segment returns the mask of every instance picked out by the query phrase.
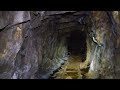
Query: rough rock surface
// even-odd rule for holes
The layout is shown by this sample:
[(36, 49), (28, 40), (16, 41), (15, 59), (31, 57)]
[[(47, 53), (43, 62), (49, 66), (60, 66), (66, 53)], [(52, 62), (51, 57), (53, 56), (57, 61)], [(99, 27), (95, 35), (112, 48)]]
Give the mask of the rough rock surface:
[[(120, 55), (119, 51), (120, 45), (120, 39), (119, 35), (120, 31), (120, 12), (116, 11), (111, 12), (99, 11), (44, 11), (0, 11), (0, 78), (3, 79), (46, 79), (52, 74), (54, 70), (61, 66), (61, 65), (68, 57), (67, 43), (66, 41), (67, 37), (69, 37), (71, 32), (76, 30), (86, 34), (87, 35), (86, 39), (87, 49), (87, 54), (85, 62), (83, 62), (80, 66), (80, 68), (84, 68), (88, 66), (89, 64), (89, 71), (86, 75), (86, 78), (110, 78), (108, 79), (116, 78), (120, 78), (120, 64), (119, 59)], [(116, 31), (117, 35), (115, 36)], [(97, 43), (95, 41), (96, 39)]]
[[(15, 61), (17, 54), (19, 51), (24, 40), (25, 33), (27, 32), (27, 28), (25, 24), (19, 24), (14, 26), (13, 26), (7, 29), (7, 28), (0, 32), (0, 78), (11, 78), (14, 72), (15, 62)], [(0, 27), (1, 29), (7, 25), (11, 25), (10, 26), (18, 23), (26, 21), (30, 19), (29, 12), (21, 11), (8, 11), (2, 12), (1, 10), (0, 15)]]

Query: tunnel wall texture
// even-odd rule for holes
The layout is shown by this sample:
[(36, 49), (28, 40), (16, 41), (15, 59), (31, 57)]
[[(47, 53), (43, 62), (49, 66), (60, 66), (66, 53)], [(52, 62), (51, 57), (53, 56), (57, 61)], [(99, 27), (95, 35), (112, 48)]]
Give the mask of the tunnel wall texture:
[[(73, 30), (75, 29), (71, 26), (75, 26), (73, 22), (71, 21), (75, 18), (68, 17), (67, 18), (62, 18), (65, 13), (73, 13), (76, 11), (42, 11), (38, 12), (20, 11), (1, 11), (0, 14), (0, 78), (3, 79), (36, 79), (34, 78), (41, 79), (45, 79), (49, 77), (49, 75), (53, 73), (53, 71), (57, 69), (60, 65), (62, 63), (66, 60), (67, 54), (66, 41), (64, 33), (71, 32), (68, 30)], [(85, 68), (89, 64), (90, 68), (88, 73), (86, 75), (87, 78), (120, 78), (120, 63), (119, 59), (120, 37), (119, 38), (120, 28), (120, 12), (116, 11), (112, 12), (113, 19), (109, 16), (110, 14), (103, 11), (91, 11), (93, 16), (93, 17), (90, 18), (94, 21), (95, 27), (92, 23), (92, 25), (93, 26), (84, 28), (85, 31), (86, 29), (87, 39), (86, 41), (87, 45), (87, 54), (86, 61), (81, 64), (80, 67)], [(95, 44), (93, 41), (92, 37), (89, 35), (91, 30), (95, 31), (96, 33), (96, 39), (99, 45)], [(114, 30), (116, 30), (118, 35), (114, 35)], [(78, 16), (82, 14), (79, 12), (75, 14)], [(81, 28), (81, 26), (77, 25), (77, 28)], [(80, 18), (76, 18), (74, 19), (78, 19)], [(63, 19), (57, 19), (59, 18)], [(115, 27), (116, 29), (113, 28)]]
[[(87, 57), (86, 61), (82, 64), (81, 63), (81, 67), (82, 67), (86, 68), (89, 62), (90, 65), (90, 68), (88, 73), (86, 74), (86, 78), (95, 79), (95, 78), (110, 79), (120, 78), (119, 71), (119, 53), (119, 49), (118, 49), (120, 45), (119, 44), (119, 19), (119, 12), (115, 11), (111, 13), (111, 16), (109, 16), (107, 12), (103, 11), (93, 11), (92, 13), (95, 26), (95, 27), (92, 25), (91, 31), (93, 27), (94, 28), (96, 35), (97, 44), (93, 42), (93, 39), (87, 38)], [(90, 37), (89, 34), (88, 37)], [(99, 46), (100, 45), (102, 46)]]
[[(37, 16), (36, 16), (32, 13), (25, 11), (12, 12), (8, 11), (4, 12), (1, 11), (0, 13), (1, 25), (0, 27), (2, 28), (6, 26), (6, 25), (10, 23), (10, 26), (17, 23), (29, 20), (30, 18), (31, 20), (32, 21), (23, 24), (19, 24), (7, 29), (0, 32), (0, 78), (7, 79), (13, 78), (14, 79), (20, 79), (45, 78), (45, 79), (53, 72), (50, 72), (60, 67), (60, 64), (63, 63), (66, 58), (67, 52), (65, 45), (65, 41), (64, 37), (60, 36), (58, 32), (56, 31), (54, 23), (48, 19), (43, 23), (41, 23), (41, 17)], [(40, 24), (40, 28), (39, 26)], [(47, 73), (46, 71), (47, 69)]]

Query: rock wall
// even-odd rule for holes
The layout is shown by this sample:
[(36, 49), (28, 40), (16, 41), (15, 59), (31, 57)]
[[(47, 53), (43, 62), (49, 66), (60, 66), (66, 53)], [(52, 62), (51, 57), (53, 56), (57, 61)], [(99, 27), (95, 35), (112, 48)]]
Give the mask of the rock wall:
[[(27, 29), (26, 29), (27, 27), (25, 27), (25, 24), (17, 24), (18, 23), (26, 21), (30, 19), (30, 17), (28, 12), (25, 12), (25, 11), (14, 11), (14, 12), (13, 11), (4, 11), (4, 12), (1, 11), (0, 13), (0, 28), (1, 28), (1, 32), (0, 32), (0, 78), (3, 78), (4, 79), (4, 78), (7, 79), (7, 78), (11, 78), (13, 74), (14, 71), (14, 63), (15, 63), (15, 58), (16, 58), (17, 53), (18, 53), (23, 42), (24, 39), (24, 35), (25, 34)], [(17, 25), (14, 26), (14, 24), (17, 24)], [(6, 27), (5, 29), (2, 28)], [(6, 25), (9, 25), (6, 27)], [(6, 28), (9, 27), (9, 28)]]
[[(5, 79), (31, 79), (35, 78), (44, 79), (48, 78), (50, 74), (52, 74), (54, 70), (55, 70), (66, 60), (67, 52), (66, 46), (65, 43), (65, 37), (64, 37), (61, 35), (58, 34), (60, 33), (56, 30), (55, 25), (54, 18), (52, 19), (48, 18), (48, 19), (42, 21), (42, 15), (35, 16), (34, 13), (25, 11), (21, 11), (15, 12), (11, 11), (2, 12), (1, 10), (0, 15), (1, 22), (0, 43), (0, 78)], [(23, 22), (25, 21), (29, 21), (23, 24), (16, 24), (19, 23)], [(10, 25), (6, 27), (3, 31), (2, 28), (9, 24), (10, 22)], [(30, 21), (27, 20), (31, 19), (30, 20)]]
[(35, 11), (0, 11), (0, 78), (3, 79), (47, 79), (53, 72), (55, 70), (60, 67), (60, 66), (68, 57), (68, 52), (67, 47), (66, 38), (69, 37), (71, 31), (78, 30), (84, 31), (85, 32), (87, 36), (86, 40), (87, 46), (87, 56), (85, 62), (83, 62), (80, 66), (80, 68), (85, 68), (89, 67), (89, 72), (85, 74), (86, 78), (106, 78), (104, 79), (120, 78), (120, 74), (119, 65), (120, 64), (119, 60), (120, 36), (119, 38), (120, 29), (119, 31), (120, 16), (120, 12), (116, 11), (111, 12), (109, 11), (90, 11), (92, 12), (84, 11)]
[(67, 56), (67, 50), (65, 37), (60, 34), (59, 33), (56, 27), (55, 18), (49, 18), (45, 20), (41, 21), (42, 20), (38, 18), (40, 17), (36, 17), (36, 21), (34, 22), (41, 22), (40, 27), (36, 28), (33, 29), (33, 38), (35, 39), (34, 42), (36, 48), (38, 59), (38, 70), (36, 74), (36, 77), (39, 78), (45, 79), (49, 77), (49, 75), (53, 73), (53, 71), (57, 69), (64, 61), (64, 60)]
[[(80, 66), (83, 67), (88, 67), (86, 66), (90, 64), (90, 68), (88, 73), (86, 74), (86, 78), (94, 79), (97, 78), (108, 79), (112, 79), (119, 78), (119, 68), (118, 70), (119, 64), (119, 57), (117, 52), (119, 52), (119, 38), (119, 13), (117, 12), (110, 12), (108, 15), (108, 12), (102, 11), (93, 11), (92, 14), (95, 17), (91, 18), (94, 20), (95, 27), (94, 27), (95, 32), (97, 44), (96, 44), (92, 38), (87, 40), (87, 50), (88, 48), (87, 55), (87, 60)], [(93, 26), (93, 24), (91, 29), (92, 31)], [(117, 31), (117, 35), (116, 33)], [(88, 36), (89, 38), (89, 35)]]

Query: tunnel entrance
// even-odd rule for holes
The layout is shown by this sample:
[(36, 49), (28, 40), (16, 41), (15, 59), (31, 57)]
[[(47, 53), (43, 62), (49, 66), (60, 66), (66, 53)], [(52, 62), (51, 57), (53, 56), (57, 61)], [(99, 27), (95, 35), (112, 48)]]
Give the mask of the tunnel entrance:
[(83, 31), (79, 31), (78, 30), (70, 32), (69, 38), (68, 36), (67, 39), (67, 44), (68, 54), (70, 55), (81, 56), (82, 57), (82, 61), (86, 59), (86, 51), (87, 53), (86, 49), (87, 51), (86, 40), (86, 33)]

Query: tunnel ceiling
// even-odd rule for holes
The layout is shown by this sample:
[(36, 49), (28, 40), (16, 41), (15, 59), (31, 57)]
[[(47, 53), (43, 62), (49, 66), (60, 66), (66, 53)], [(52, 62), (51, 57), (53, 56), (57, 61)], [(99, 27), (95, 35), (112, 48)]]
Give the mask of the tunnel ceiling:
[[(89, 15), (88, 17), (87, 12), (65, 12), (67, 13), (62, 14), (64, 13), (55, 14), (54, 17), (54, 21), (56, 25), (57, 30), (62, 33), (69, 32), (76, 30), (81, 30), (82, 32), (83, 27), (86, 25), (87, 27), (86, 23), (87, 25), (86, 20), (87, 18), (88, 20)], [(81, 18), (81, 22), (80, 20)]]
[[(90, 16), (90, 12), (86, 11), (78, 11), (80, 12), (76, 11), (55, 11), (51, 12), (49, 11), (45, 11), (42, 19), (40, 19), (43, 23), (47, 21), (46, 20), (52, 21), (54, 23), (57, 30), (55, 30), (61, 33), (65, 33), (70, 32), (76, 30), (80, 30), (82, 31), (84, 26), (88, 26), (86, 25), (90, 22), (88, 22), (90, 19), (89, 14)], [(34, 26), (32, 27), (36, 27), (39, 26), (40, 23), (36, 26), (33, 24)], [(38, 16), (39, 17), (39, 13), (38, 15), (35, 20), (39, 21), (37, 19)], [(34, 23), (36, 22), (34, 21), (33, 21)]]

